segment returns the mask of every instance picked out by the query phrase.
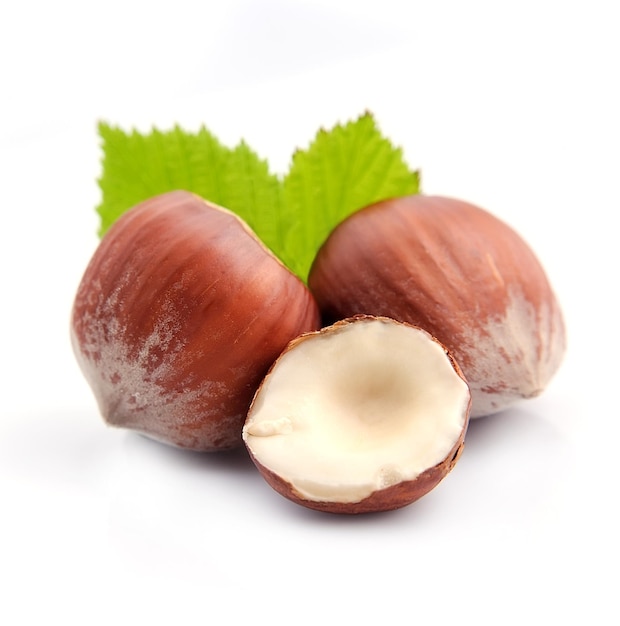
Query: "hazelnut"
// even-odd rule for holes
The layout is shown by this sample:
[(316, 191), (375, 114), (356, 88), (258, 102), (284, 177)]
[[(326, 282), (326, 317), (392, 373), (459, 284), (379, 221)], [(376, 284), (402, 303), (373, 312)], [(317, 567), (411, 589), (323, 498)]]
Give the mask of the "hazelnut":
[(109, 424), (128, 428), (173, 445), (202, 451), (227, 449), (242, 445), (241, 430), (252, 398), (266, 371), (292, 338), (319, 327), (318, 309), (306, 286), (277, 260), (238, 216), (189, 192), (175, 191), (147, 200), (122, 215), (102, 239), (87, 268), (79, 286), (72, 311), (71, 333), (74, 352), (97, 400), (103, 417)]
[(352, 514), (390, 510), (406, 506), (429, 492), (453, 469), (461, 452), (468, 422), (471, 399), (468, 387), (457, 364), (444, 347), (426, 331), (388, 318), (357, 316), (294, 339), (272, 367), (256, 393), (243, 429), (243, 439), (254, 462), (269, 485), (286, 498), (305, 507), (327, 512)]
[(422, 327), (444, 344), (459, 363), (472, 391), (472, 418), (496, 412), (523, 398), (531, 398), (541, 393), (559, 368), (565, 351), (565, 328), (559, 304), (540, 262), (525, 241), (509, 226), (488, 212), (471, 204), (451, 198), (416, 195), (379, 202), (355, 213), (335, 228), (319, 251), (311, 269), (308, 282), (325, 319), (325, 323), (358, 314), (386, 316)]

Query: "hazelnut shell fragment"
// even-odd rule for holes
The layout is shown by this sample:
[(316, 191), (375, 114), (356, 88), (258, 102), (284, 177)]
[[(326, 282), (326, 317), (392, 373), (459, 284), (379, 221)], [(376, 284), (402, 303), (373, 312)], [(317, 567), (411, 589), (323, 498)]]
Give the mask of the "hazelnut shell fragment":
[(423, 330), (391, 319), (368, 316), (355, 316), (293, 340), (272, 367), (256, 393), (243, 430), (243, 437), (251, 457), (267, 483), (282, 496), (302, 506), (324, 512), (354, 514), (394, 510), (408, 505), (430, 492), (453, 469), (462, 451), (469, 418), (471, 395), (460, 369), (445, 347)]

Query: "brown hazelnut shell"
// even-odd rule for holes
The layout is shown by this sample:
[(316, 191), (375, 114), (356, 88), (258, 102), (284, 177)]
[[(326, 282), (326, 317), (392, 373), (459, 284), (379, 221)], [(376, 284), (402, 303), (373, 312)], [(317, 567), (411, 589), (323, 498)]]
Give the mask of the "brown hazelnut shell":
[(544, 269), (532, 250), (517, 232), (486, 210), (460, 200), (436, 196), (414, 195), (380, 202), (354, 213), (334, 229), (317, 254), (309, 275), (308, 284), (318, 303), (326, 323), (356, 314), (383, 315), (419, 326), (438, 338), (452, 353), (464, 372), (473, 394), (472, 418), (499, 411), (524, 398), (534, 397), (543, 391), (562, 363), (566, 342), (565, 327), (561, 309)]
[(87, 267), (76, 294), (71, 317), (71, 335), (75, 354), (95, 395), (104, 418), (109, 424), (133, 429), (169, 444), (200, 451), (222, 450), (241, 446), (241, 429), (254, 392), (270, 366), (290, 340), (300, 334), (320, 327), (317, 305), (305, 285), (267, 250), (245, 223), (230, 212), (186, 191), (174, 191), (146, 200), (121, 216), (104, 236)]

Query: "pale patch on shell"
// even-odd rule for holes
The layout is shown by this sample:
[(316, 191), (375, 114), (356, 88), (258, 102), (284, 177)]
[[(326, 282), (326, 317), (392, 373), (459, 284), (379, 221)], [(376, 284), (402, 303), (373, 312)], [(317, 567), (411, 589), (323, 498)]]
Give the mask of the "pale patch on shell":
[[(212, 441), (230, 439), (229, 432), (236, 432), (243, 422), (244, 415), (225, 416), (222, 406), (228, 393), (224, 383), (209, 380), (191, 381), (191, 387), (169, 389), (166, 381), (177, 374), (176, 358), (184, 351), (187, 342), (177, 312), (172, 304), (163, 307), (163, 313), (150, 333), (142, 343), (136, 355), (130, 355), (126, 342), (127, 329), (121, 326), (116, 316), (123, 287), (131, 277), (126, 275), (123, 282), (105, 298), (95, 284), (93, 291), (101, 293), (93, 314), (83, 314), (81, 321), (83, 327), (81, 347), (72, 328), (71, 337), (77, 360), (96, 397), (101, 414), (109, 424), (133, 428), (152, 438), (181, 446), (194, 447), (197, 440)], [(184, 427), (197, 423), (196, 404), (201, 406), (200, 416), (202, 423), (199, 430)], [(217, 399), (210, 408), (209, 398)]]
[(468, 353), (468, 366), (463, 369), (472, 391), (472, 418), (478, 417), (500, 411), (520, 399), (534, 397), (542, 392), (559, 367), (565, 353), (565, 336), (562, 316), (558, 307), (544, 304), (537, 308), (519, 291), (514, 289), (508, 292), (508, 302), (504, 312), (488, 318), (480, 329), (471, 328), (460, 336), (460, 345), (454, 351), (458, 362), (460, 353)]

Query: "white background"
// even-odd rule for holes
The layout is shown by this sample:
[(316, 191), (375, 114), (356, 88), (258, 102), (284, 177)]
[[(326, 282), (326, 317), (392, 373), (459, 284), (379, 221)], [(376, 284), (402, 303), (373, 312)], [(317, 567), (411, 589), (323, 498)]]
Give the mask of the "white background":
[[(0, 332), (0, 622), (4, 624), (309, 623), (455, 624), (462, 620), (485, 624), (617, 624), (618, 541), (618, 405), (617, 230), (620, 127), (618, 18), (612, 0), (434, 1), (202, 1), (4, 2), (0, 11)], [(569, 331), (569, 350), (562, 369), (542, 397), (471, 425), (464, 454), (452, 474), (424, 500), (394, 513), (346, 518), (310, 512), (281, 498), (264, 483), (244, 454), (192, 455), (104, 425), (71, 352), (68, 337), (69, 312), (77, 284), (96, 243), (99, 161), (98, 118), (130, 128), (206, 125), (228, 145), (243, 137), (281, 173), (295, 148), (306, 146), (318, 128), (359, 116), (366, 108), (374, 112), (383, 132), (402, 148), (411, 167), (421, 167), (424, 192), (460, 197), (487, 208), (519, 230), (539, 255), (563, 304)]]

